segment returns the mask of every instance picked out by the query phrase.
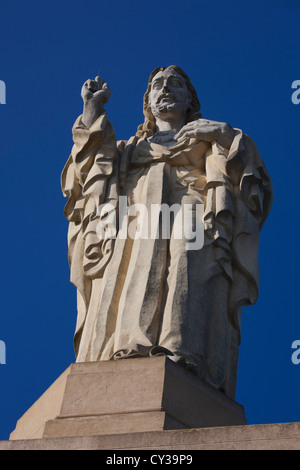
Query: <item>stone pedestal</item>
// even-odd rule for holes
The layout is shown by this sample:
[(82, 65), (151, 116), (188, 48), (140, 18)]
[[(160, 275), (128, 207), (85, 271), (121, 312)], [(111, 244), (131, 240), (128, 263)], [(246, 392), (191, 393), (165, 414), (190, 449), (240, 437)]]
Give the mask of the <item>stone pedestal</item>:
[(113, 435), (154, 431), (173, 430), (208, 427), (246, 425), (243, 407), (220, 392), (199, 380), (195, 375), (165, 357), (160, 357), (128, 359), (113, 361), (72, 364), (19, 420), (15, 429), (10, 436), (10, 440), (46, 439), (67, 437)]
[[(127, 451), (127, 455), (136, 456), (140, 455), (148, 461), (151, 455), (157, 455), (157, 451), (168, 455), (169, 451), (174, 451), (178, 454), (187, 455), (192, 451), (209, 450), (300, 450), (300, 422), (288, 423), (236, 426), (158, 431), (108, 435), (49, 438), (20, 440), (0, 441), (0, 450), (100, 450), (99, 459), (103, 456), (104, 460), (99, 460), (100, 464), (105, 461), (106, 456), (122, 455)], [(159, 463), (156, 459), (154, 463)]]

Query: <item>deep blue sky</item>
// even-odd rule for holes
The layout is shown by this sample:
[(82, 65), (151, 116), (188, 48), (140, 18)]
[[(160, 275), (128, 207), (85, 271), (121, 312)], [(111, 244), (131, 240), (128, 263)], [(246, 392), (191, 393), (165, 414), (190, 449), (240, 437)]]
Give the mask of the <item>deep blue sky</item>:
[(118, 139), (131, 137), (142, 120), (142, 98), (150, 72), (157, 66), (177, 64), (187, 72), (198, 93), (204, 117), (227, 122), (251, 136), (256, 143), (273, 181), (275, 198), (273, 208), (261, 234), (260, 255), (260, 296), (256, 305), (244, 309), (236, 400), (244, 406), (248, 424), (300, 421), (300, 365), (291, 363), (292, 341), (300, 339), (299, 292), (299, 215), (300, 105), (291, 103), (292, 82), (300, 78), (300, 2), (296, 0), (233, 0), (208, 2), (203, 0), (101, 1), (86, 2), (77, 0), (23, 1), (6, 2), (0, 0), (0, 77), (7, 85), (7, 105), (0, 105), (1, 221), (1, 296), (0, 339), (6, 343), (7, 363), (0, 365), (0, 439), (7, 439), (19, 418), (74, 360), (73, 339), (76, 317), (76, 290), (70, 283), (67, 256), (67, 222), (62, 214), (65, 202), (60, 189), (60, 175), (72, 146), (71, 127), (82, 109), (80, 90), (86, 78), (94, 78), (101, 66), (103, 78), (109, 83), (112, 93), (107, 109)]

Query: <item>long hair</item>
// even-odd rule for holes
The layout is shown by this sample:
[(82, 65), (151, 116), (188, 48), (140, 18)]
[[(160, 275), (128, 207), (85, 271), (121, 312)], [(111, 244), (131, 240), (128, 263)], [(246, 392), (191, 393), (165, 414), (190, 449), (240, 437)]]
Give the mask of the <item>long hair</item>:
[(189, 90), (191, 97), (191, 104), (188, 110), (187, 115), (187, 123), (193, 121), (202, 117), (200, 110), (200, 103), (198, 99), (196, 91), (185, 72), (178, 66), (172, 65), (168, 67), (159, 67), (153, 70), (149, 77), (147, 89), (143, 101), (143, 111), (145, 118), (144, 123), (140, 124), (137, 129), (136, 136), (139, 137), (150, 137), (155, 133), (156, 125), (155, 117), (153, 116), (149, 102), (149, 96), (151, 88), (151, 84), (154, 77), (158, 72), (163, 71), (167, 69), (173, 69), (184, 78), (188, 90)]

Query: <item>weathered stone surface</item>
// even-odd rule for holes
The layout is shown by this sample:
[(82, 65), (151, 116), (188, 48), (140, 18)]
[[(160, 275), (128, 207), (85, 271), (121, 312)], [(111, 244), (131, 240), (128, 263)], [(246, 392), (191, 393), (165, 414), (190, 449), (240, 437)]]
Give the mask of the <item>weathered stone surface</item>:
[(106, 415), (67, 418), (50, 420), (46, 422), (43, 438), (74, 436), (88, 436), (109, 434), (114, 435), (135, 432), (143, 432), (156, 430), (160, 431), (168, 429), (181, 429), (185, 426), (171, 417), (163, 411), (151, 412), (142, 412), (138, 413)]
[[(240, 335), (241, 307), (255, 303), (258, 295), (258, 255), (259, 233), (272, 206), (272, 185), (264, 164), (253, 141), (239, 129), (202, 117), (196, 92), (187, 75), (177, 66), (157, 68), (151, 73), (144, 99), (144, 122), (128, 141), (117, 141), (114, 130), (103, 107), (110, 97), (109, 87), (99, 76), (82, 86), (83, 112), (73, 126), (74, 147), (62, 173), (62, 192), (68, 199), (64, 212), (69, 222), (69, 257), (72, 283), (78, 288), (78, 314), (74, 342), (77, 362), (99, 361), (165, 354), (193, 369), (200, 378), (234, 399), (235, 393)], [(180, 216), (165, 220), (161, 217), (152, 217), (152, 208), (164, 206), (171, 210), (180, 208)], [(115, 216), (115, 233), (110, 231), (105, 221), (107, 211)], [(126, 199), (127, 213), (120, 215), (121, 197)], [(177, 233), (177, 222), (183, 219), (181, 234)]]
[(10, 434), (10, 439), (27, 439), (26, 435), (32, 439), (43, 437), (45, 422), (55, 417), (60, 413), (67, 377), (71, 370), (71, 366), (63, 372), (60, 376), (26, 412), (18, 421), (15, 430)]
[(286, 423), (243, 426), (236, 426), (181, 430), (154, 432), (147, 432), (113, 435), (106, 435), (82, 437), (68, 437), (52, 439), (42, 439), (11, 441), (0, 441), (0, 450), (117, 450), (146, 450), (153, 451), (160, 450), (164, 451), (173, 450), (177, 451), (202, 450), (300, 450), (300, 423)]
[(18, 422), (16, 428), (10, 436), (10, 440), (101, 434), (114, 434), (198, 427), (239, 425), (246, 424), (243, 407), (220, 392), (202, 381), (194, 374), (164, 356), (149, 358), (140, 358), (116, 361), (101, 361), (72, 364), (62, 375), (28, 411)]

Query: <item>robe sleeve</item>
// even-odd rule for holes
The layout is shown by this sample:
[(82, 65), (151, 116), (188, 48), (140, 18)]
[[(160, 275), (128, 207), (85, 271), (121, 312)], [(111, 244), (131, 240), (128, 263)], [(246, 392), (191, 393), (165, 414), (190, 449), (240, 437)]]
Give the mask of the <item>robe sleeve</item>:
[(258, 260), (259, 244), (259, 233), (262, 228), (271, 209), (273, 198), (273, 191), (270, 177), (255, 145), (251, 138), (236, 129), (236, 136), (233, 142), (227, 158), (226, 167), (227, 173), (232, 184), (234, 211), (234, 221), (231, 245), (232, 255), (232, 274), (233, 280), (229, 298), (229, 316), (235, 328), (240, 332), (240, 319), (241, 307), (254, 304), (258, 298), (259, 282)]
[(97, 226), (99, 222), (99, 206), (109, 200), (117, 199), (116, 167), (115, 162), (117, 154), (116, 140), (113, 127), (107, 118), (105, 111), (88, 130), (82, 122), (80, 115), (76, 121), (72, 130), (74, 143), (71, 154), (63, 170), (61, 177), (61, 183), (63, 194), (68, 200), (63, 213), (69, 222), (68, 237), (68, 257), (71, 281), (77, 289), (78, 301), (77, 300), (78, 314), (74, 344), (76, 353), (80, 341), (80, 337), (87, 312), (91, 293), (92, 279), (102, 276), (104, 269), (112, 254), (112, 240), (102, 240), (97, 234)]
[(242, 306), (252, 305), (257, 301), (259, 284), (258, 265), (259, 233), (271, 209), (273, 198), (273, 191), (270, 177), (255, 145), (251, 138), (238, 129), (234, 129), (235, 135), (230, 149), (225, 149), (214, 141), (206, 156), (207, 199), (204, 217), (207, 244), (212, 244), (215, 251), (215, 257), (222, 267), (224, 274), (230, 282), (229, 299), (228, 309), (230, 322), (240, 336), (240, 319)]

